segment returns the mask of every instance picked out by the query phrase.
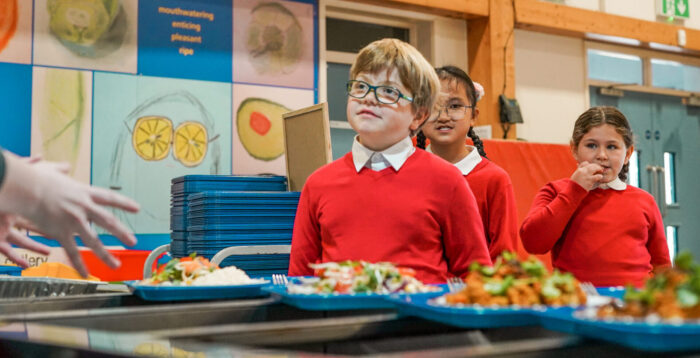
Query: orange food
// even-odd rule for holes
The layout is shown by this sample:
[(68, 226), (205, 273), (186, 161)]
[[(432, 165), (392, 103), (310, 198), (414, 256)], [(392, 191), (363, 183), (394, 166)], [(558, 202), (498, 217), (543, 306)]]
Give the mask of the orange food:
[(36, 267), (28, 268), (22, 271), (22, 276), (35, 277), (48, 277), (68, 279), (72, 279), (96, 281), (100, 281), (100, 279), (89, 274), (87, 278), (84, 278), (73, 268), (64, 264), (55, 262), (47, 262)]
[(16, 30), (18, 21), (18, 7), (17, 0), (0, 0), (0, 52), (4, 49), (12, 38)]

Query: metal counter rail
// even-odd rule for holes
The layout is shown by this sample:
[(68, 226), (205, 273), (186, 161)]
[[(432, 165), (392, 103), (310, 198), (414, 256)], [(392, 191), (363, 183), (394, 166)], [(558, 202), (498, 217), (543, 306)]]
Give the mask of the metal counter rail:
[[(361, 355), (378, 358), (524, 357), (592, 357), (601, 358), (625, 356), (646, 357), (660, 357), (669, 355), (640, 352), (604, 343), (535, 329), (531, 331), (525, 328), (458, 331), (443, 333), (434, 332), (405, 335), (385, 330), (385, 323), (393, 320), (392, 315), (381, 314), (372, 316), (311, 320), (302, 322), (278, 322), (271, 324), (260, 323), (246, 338), (251, 339), (257, 335), (270, 337), (284, 329), (292, 330), (301, 329), (296, 337), (307, 337), (307, 341), (316, 341), (313, 345), (296, 344), (279, 346), (273, 349), (264, 344), (235, 345), (218, 342), (204, 341), (205, 329), (178, 335), (173, 332), (153, 332), (172, 337), (167, 339), (145, 334), (139, 335), (26, 323), (27, 331), (43, 333), (25, 338), (0, 338), (0, 356), (25, 357), (41, 356), (46, 358), (72, 356), (127, 357), (142, 356), (146, 353), (162, 357), (243, 357), (252, 358), (273, 356), (278, 357), (315, 357), (344, 356), (349, 357)], [(226, 332), (245, 332), (245, 327), (227, 327)], [(80, 335), (91, 338), (77, 341), (73, 338)], [(322, 337), (309, 334), (326, 331)], [(187, 337), (199, 337), (197, 341)], [(258, 344), (265, 341), (257, 338)], [(688, 356), (680, 353), (673, 356)], [(329, 339), (322, 343), (318, 339)], [(419, 325), (425, 322), (415, 321)]]
[(26, 322), (120, 332), (127, 332), (203, 326), (211, 326), (223, 324), (296, 319), (322, 317), (323, 313), (305, 311), (281, 304), (276, 299), (269, 298), (243, 300), (198, 302), (194, 303), (176, 303), (145, 306), (82, 309), (63, 311), (34, 312), (0, 315), (0, 322)]

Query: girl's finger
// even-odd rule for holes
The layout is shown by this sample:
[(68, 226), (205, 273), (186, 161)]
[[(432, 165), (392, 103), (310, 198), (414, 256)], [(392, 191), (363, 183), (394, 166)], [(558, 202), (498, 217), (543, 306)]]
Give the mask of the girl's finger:
[(71, 235), (59, 240), (67, 255), (72, 265), (79, 273), (82, 277), (87, 278), (88, 274), (86, 267), (83, 262), (76, 243), (72, 235)]
[(98, 204), (105, 206), (110, 206), (114, 207), (130, 212), (137, 212), (139, 209), (139, 204), (133, 200), (124, 196), (107, 189), (96, 187), (90, 187), (90, 195), (93, 201)]
[(23, 268), (29, 267), (29, 263), (18, 253), (16, 252), (8, 242), (0, 242), (0, 253), (4, 254), (9, 260), (15, 263), (19, 266)]
[(40, 243), (33, 240), (26, 236), (21, 234), (15, 230), (10, 230), (8, 237), (8, 242), (43, 255), (50, 255), (50, 250), (49, 246)]
[(87, 222), (81, 222), (81, 226), (78, 230), (78, 233), (82, 240), (84, 245), (90, 248), (96, 255), (99, 259), (108, 265), (111, 269), (116, 269), (120, 266), (120, 262), (110, 253), (105, 248), (102, 243), (97, 236), (96, 232), (91, 228)]
[(93, 205), (88, 208), (88, 217), (96, 224), (102, 227), (115, 236), (123, 243), (129, 246), (132, 246), (136, 244), (136, 239), (131, 231), (110, 212), (98, 205)]

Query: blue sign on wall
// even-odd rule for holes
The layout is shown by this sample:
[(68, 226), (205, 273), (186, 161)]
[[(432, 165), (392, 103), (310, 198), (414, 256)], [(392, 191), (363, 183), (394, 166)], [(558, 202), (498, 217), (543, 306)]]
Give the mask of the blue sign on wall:
[(31, 120), (32, 82), (32, 66), (27, 65), (4, 63), (0, 63), (0, 97), (0, 110), (2, 114), (0, 118), (0, 145), (5, 149), (22, 156), (30, 156)]
[(185, 0), (153, 0), (139, 2), (139, 34), (138, 69), (140, 74), (152, 76), (183, 78), (227, 82), (232, 82), (232, 13), (230, 0), (211, 0), (204, 2), (196, 2)]

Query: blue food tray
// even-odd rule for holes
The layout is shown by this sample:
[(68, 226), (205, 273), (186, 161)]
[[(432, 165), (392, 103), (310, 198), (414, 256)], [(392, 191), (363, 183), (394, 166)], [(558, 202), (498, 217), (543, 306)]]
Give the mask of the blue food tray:
[(584, 336), (603, 340), (636, 349), (659, 352), (700, 351), (700, 323), (684, 324), (675, 324), (665, 323), (651, 324), (639, 321), (631, 322), (584, 319), (577, 318), (572, 311), (571, 316), (575, 323), (575, 333)]
[(266, 242), (276, 240), (285, 240), (291, 242), (292, 234), (292, 230), (279, 230), (279, 232), (274, 232), (258, 233), (257, 231), (250, 233), (245, 232), (245, 233), (213, 231), (204, 231), (188, 232), (187, 239), (191, 242), (199, 243), (218, 242), (243, 241), (253, 242), (262, 241)]
[[(309, 310), (325, 310), (323, 311), (338, 310), (373, 309), (385, 309), (394, 307), (393, 303), (387, 299), (390, 295), (371, 293), (347, 294), (291, 294), (287, 292), (286, 286), (275, 285), (263, 288), (264, 291), (280, 298), (282, 302), (300, 309)], [(444, 293), (444, 289), (437, 292), (410, 294), (397, 294), (394, 296), (403, 297), (422, 297), (426, 298), (438, 296)]]
[(300, 196), (300, 192), (277, 191), (273, 192), (266, 191), (262, 192), (248, 191), (202, 191), (187, 195), (190, 202), (205, 203), (228, 203), (251, 202), (266, 202), (289, 203), (298, 202)]
[(229, 202), (213, 202), (191, 201), (188, 204), (190, 209), (198, 210), (209, 209), (244, 209), (251, 210), (274, 209), (296, 209), (298, 206), (298, 202), (275, 200), (261, 201), (233, 200)]
[(187, 218), (208, 217), (218, 217), (241, 216), (254, 216), (277, 217), (282, 216), (289, 217), (289, 216), (293, 217), (296, 215), (297, 207), (289, 208), (239, 208), (235, 209), (225, 208), (216, 208), (196, 209), (191, 206), (187, 214)]
[(287, 191), (287, 182), (285, 177), (279, 176), (230, 176), (208, 175), (188, 175), (182, 177), (174, 178), (171, 182), (171, 193), (175, 194), (188, 193), (217, 190), (236, 191)]
[(286, 214), (288, 215), (259, 215), (225, 216), (188, 216), (188, 225), (195, 226), (200, 225), (215, 226), (235, 224), (261, 224), (265, 225), (274, 224), (286, 224), (293, 225), (295, 219), (294, 215)]
[(168, 286), (146, 285), (140, 285), (138, 281), (126, 281), (125, 283), (135, 295), (146, 301), (156, 301), (211, 300), (221, 299), (248, 298), (267, 296), (267, 293), (260, 290), (270, 282), (263, 283), (244, 285), (198, 286)]
[(261, 242), (250, 241), (246, 242), (232, 242), (212, 244), (194, 244), (190, 242), (187, 242), (186, 246), (189, 251), (203, 252), (206, 251), (208, 252), (217, 251), (217, 252), (229, 247), (242, 246), (251, 246), (274, 245), (288, 245), (291, 243), (288, 241), (267, 241)]
[(262, 233), (269, 232), (274, 232), (280, 230), (293, 230), (293, 221), (280, 223), (264, 223), (266, 222), (252, 224), (248, 223), (240, 224), (242, 223), (230, 223), (208, 224), (198, 224), (188, 223), (187, 232), (197, 232), (201, 231), (210, 232), (232, 232), (236, 231), (243, 232), (247, 232), (254, 231)]
[(389, 297), (390, 302), (394, 304), (400, 313), (409, 316), (414, 316), (449, 325), (464, 328), (489, 328), (533, 325), (538, 324), (539, 320), (531, 308), (497, 307), (492, 307), (474, 306), (470, 305), (462, 307), (451, 307), (438, 305), (434, 305), (428, 302), (434, 297), (417, 296), (419, 297), (409, 296)]
[[(579, 307), (573, 307), (569, 306), (563, 307), (552, 307), (550, 306), (535, 310), (540, 319), (540, 325), (546, 329), (558, 331), (572, 334), (576, 334), (576, 321), (573, 316), (573, 312)], [(600, 295), (621, 299), (624, 295), (625, 290), (624, 287), (598, 287), (596, 289)]]

